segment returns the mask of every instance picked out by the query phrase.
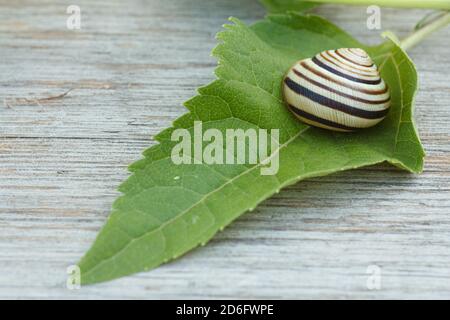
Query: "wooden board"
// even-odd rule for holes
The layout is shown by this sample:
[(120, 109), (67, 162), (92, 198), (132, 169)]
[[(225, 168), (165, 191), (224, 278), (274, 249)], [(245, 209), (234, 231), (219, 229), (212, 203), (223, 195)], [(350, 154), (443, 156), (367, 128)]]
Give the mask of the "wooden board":
[[(66, 29), (66, 3), (48, 0), (0, 1), (0, 182), (0, 298), (339, 298), (450, 298), (450, 80), (449, 29), (440, 31), (409, 52), (419, 71), (420, 87), (416, 101), (416, 119), (427, 154), (424, 174), (418, 176), (407, 174), (385, 164), (309, 180), (290, 187), (241, 218), (214, 238), (209, 244), (155, 270), (103, 284), (72, 290), (66, 288), (66, 268), (76, 262), (90, 246), (108, 214), (111, 204), (118, 194), (116, 188), (128, 175), (126, 166), (139, 158), (143, 149), (155, 143), (152, 137), (183, 112), (182, 102), (194, 95), (196, 88), (211, 81), (216, 61), (209, 54), (216, 43), (214, 36), (228, 16), (235, 16), (248, 23), (262, 18), (265, 10), (254, 0), (227, 0), (75, 1), (82, 9), (82, 30), (73, 31)], [(380, 30), (367, 30), (365, 8), (326, 6), (316, 10), (365, 42), (378, 43)], [(404, 36), (427, 11), (382, 9), (382, 27)], [(372, 264), (380, 268), (381, 286), (380, 290), (368, 290), (367, 281)], [(35, 100), (61, 94), (74, 89), (62, 99)]]

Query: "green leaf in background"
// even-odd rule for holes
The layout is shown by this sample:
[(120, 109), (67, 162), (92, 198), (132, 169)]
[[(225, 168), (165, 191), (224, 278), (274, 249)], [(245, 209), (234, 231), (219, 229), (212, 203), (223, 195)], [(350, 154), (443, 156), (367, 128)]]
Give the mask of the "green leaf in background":
[(259, 0), (265, 7), (268, 12), (273, 13), (283, 13), (293, 11), (302, 12), (313, 8), (318, 5), (317, 3), (300, 0)]
[[(91, 248), (80, 262), (82, 284), (105, 281), (156, 267), (210, 240), (216, 233), (245, 212), (253, 209), (262, 201), (286, 186), (303, 179), (387, 161), (411, 172), (421, 172), (424, 153), (412, 120), (417, 77), (414, 65), (405, 53), (390, 40), (378, 47), (366, 47), (323, 18), (296, 14), (271, 16), (249, 27), (234, 19), (218, 37), (221, 42), (213, 52), (218, 59), (217, 80), (199, 90), (199, 94), (185, 104), (189, 111), (156, 137), (159, 144), (144, 151), (144, 158), (131, 166), (132, 176), (119, 187), (123, 195), (114, 202), (110, 217)], [(296, 120), (283, 104), (280, 88), (284, 74), (295, 61), (312, 56), (320, 51), (342, 47), (360, 47), (365, 49), (380, 67), (382, 76), (391, 89), (392, 107), (388, 117), (377, 126), (357, 133), (338, 133), (307, 126)], [(215, 128), (223, 132), (230, 128), (280, 129), (280, 145), (278, 149), (280, 168), (276, 175), (260, 175), (260, 165), (174, 165), (170, 159), (171, 150), (175, 143), (170, 140), (172, 131), (177, 128), (192, 128), (196, 120), (202, 120), (204, 129)]]
[(270, 13), (282, 13), (292, 11), (304, 11), (321, 4), (340, 4), (360, 6), (369, 6), (374, 5), (386, 7), (413, 8), (422, 8), (446, 10), (450, 10), (450, 0), (370, 0), (295, 0), (259, 0), (266, 8)]

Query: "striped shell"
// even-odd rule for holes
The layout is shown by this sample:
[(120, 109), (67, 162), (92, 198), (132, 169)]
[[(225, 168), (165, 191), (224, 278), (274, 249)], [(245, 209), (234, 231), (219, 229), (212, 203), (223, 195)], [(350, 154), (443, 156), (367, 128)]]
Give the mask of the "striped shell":
[(283, 86), (284, 98), (290, 110), (300, 119), (304, 122), (314, 126), (337, 131), (352, 131), (373, 126), (382, 121), (388, 112), (390, 104), (390, 96), (388, 88), (380, 76), (376, 66), (364, 50), (353, 48), (340, 49), (324, 51), (311, 58), (299, 61), (290, 69), (284, 79)]

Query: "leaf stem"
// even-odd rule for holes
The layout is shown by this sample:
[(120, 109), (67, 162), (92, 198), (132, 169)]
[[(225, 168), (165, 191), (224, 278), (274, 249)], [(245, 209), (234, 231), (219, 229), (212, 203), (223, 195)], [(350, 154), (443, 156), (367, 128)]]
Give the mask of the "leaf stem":
[(450, 23), (450, 12), (447, 12), (434, 21), (423, 27), (417, 30), (407, 37), (400, 41), (400, 45), (405, 51), (410, 49), (419, 43), (429, 35), (433, 32), (446, 26)]
[(374, 5), (389, 7), (406, 8), (418, 8), (439, 9), (450, 10), (450, 1), (446, 0), (313, 0), (311, 1), (322, 3), (346, 4), (351, 5), (363, 5), (367, 6)]

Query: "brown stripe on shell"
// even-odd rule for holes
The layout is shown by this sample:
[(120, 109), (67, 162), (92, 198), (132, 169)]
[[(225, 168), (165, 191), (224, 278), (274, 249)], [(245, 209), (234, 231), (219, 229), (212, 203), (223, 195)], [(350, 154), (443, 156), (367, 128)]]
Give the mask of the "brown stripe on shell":
[(329, 127), (346, 131), (354, 131), (360, 129), (360, 128), (351, 127), (338, 123), (325, 119), (321, 118), (304, 111), (297, 108), (291, 105), (288, 105), (290, 110), (298, 116), (306, 119), (326, 126)]
[(328, 108), (343, 112), (352, 116), (364, 119), (368, 119), (372, 120), (379, 119), (385, 117), (389, 109), (374, 111), (366, 110), (354, 107), (349, 105), (329, 98), (313, 91), (299, 84), (287, 76), (284, 81), (287, 86), (294, 92), (318, 104)]
[(359, 63), (355, 61), (350, 60), (349, 58), (344, 55), (346, 54), (342, 54), (339, 49), (338, 50), (334, 50), (334, 52), (342, 58), (349, 62), (360, 66), (369, 68), (373, 66), (375, 64), (373, 63), (369, 65)]
[(357, 69), (352, 66), (349, 66), (349, 65), (342, 62), (341, 63), (348, 67), (342, 67), (344, 66), (340, 65), (334, 61), (333, 61), (335, 58), (331, 56), (329, 57), (326, 56), (322, 53), (320, 53), (320, 56), (330, 63), (334, 65), (340, 69), (342, 69), (354, 74), (357, 76), (369, 77), (370, 78), (377, 77), (377, 75), (375, 74), (366, 74), (355, 71), (359, 69)]
[(368, 104), (376, 105), (379, 104), (383, 104), (389, 101), (390, 97), (387, 98), (383, 100), (374, 101), (365, 99), (347, 94), (325, 85), (314, 80), (308, 77), (300, 72), (294, 68), (292, 70), (296, 75), (317, 86), (330, 92), (332, 92), (343, 97), (351, 99), (360, 102)]
[(361, 58), (366, 58), (368, 57), (367, 54), (361, 55), (357, 52), (355, 52), (353, 48), (351, 48), (347, 49), (355, 55)]
[(363, 79), (349, 75), (327, 65), (319, 60), (315, 57), (312, 57), (312, 62), (318, 66), (320, 68), (322, 68), (336, 75), (351, 81), (359, 83), (373, 85), (380, 84), (381, 82), (381, 78), (379, 78), (375, 80), (369, 80)]
[(369, 94), (376, 94), (374, 95), (382, 94), (386, 93), (388, 91), (387, 84), (384, 89), (376, 90), (369, 90), (346, 83), (338, 80), (329, 76), (310, 66), (304, 61), (300, 61), (299, 64), (309, 71), (322, 78), (329, 81), (333, 82), (342, 86), (362, 93)]

